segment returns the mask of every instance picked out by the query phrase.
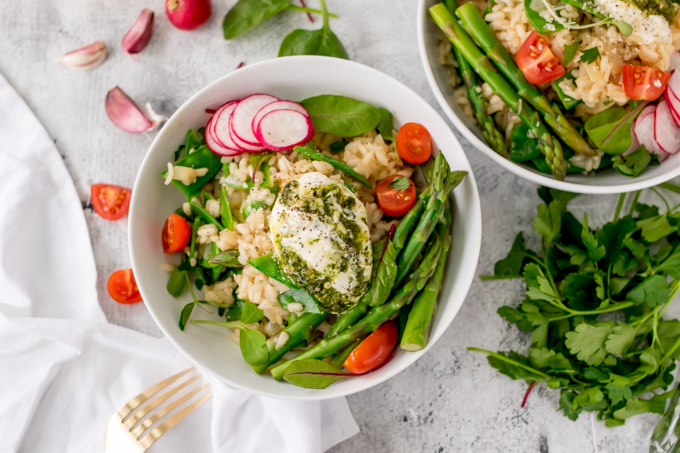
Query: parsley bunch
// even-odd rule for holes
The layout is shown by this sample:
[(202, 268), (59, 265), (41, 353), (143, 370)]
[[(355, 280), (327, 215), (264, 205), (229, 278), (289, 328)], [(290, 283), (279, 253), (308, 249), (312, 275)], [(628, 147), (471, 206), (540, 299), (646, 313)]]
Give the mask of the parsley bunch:
[(609, 427), (622, 425), (628, 417), (646, 412), (662, 413), (667, 399), (673, 392), (653, 393), (671, 384), (675, 358), (680, 358), (680, 320), (663, 320), (662, 315), (680, 288), (680, 214), (669, 208), (661, 215), (658, 207), (637, 203), (639, 192), (635, 195), (629, 214), (619, 217), (626, 195), (621, 195), (614, 219), (599, 229), (590, 228), (586, 213), (581, 222), (567, 210), (567, 204), (576, 194), (541, 188), (538, 193), (545, 204), (540, 204), (534, 222), (534, 230), (541, 235), (541, 252), (526, 249), (522, 232), (518, 234), (507, 257), (496, 263), (494, 276), (481, 277), (485, 280), (523, 278), (526, 284), (526, 299), (517, 307), (501, 306), (498, 314), (531, 335), (532, 343), (527, 357), (514, 351), (496, 353), (475, 348), (469, 350), (485, 353), (491, 366), (513, 379), (525, 379), (532, 386), (544, 381), (550, 389), (561, 389), (559, 404), (565, 415), (574, 421), (582, 411), (596, 411)]

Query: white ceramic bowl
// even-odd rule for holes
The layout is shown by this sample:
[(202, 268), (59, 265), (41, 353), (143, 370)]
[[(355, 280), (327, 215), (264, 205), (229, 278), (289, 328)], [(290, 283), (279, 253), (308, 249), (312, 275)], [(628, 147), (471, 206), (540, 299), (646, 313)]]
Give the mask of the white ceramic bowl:
[[(160, 174), (172, 160), (174, 151), (184, 140), (187, 129), (202, 127), (209, 118), (204, 109), (217, 107), (227, 101), (258, 92), (269, 93), (283, 99), (300, 100), (320, 94), (345, 95), (387, 108), (393, 112), (396, 125), (415, 120), (428, 128), (436, 145), (442, 149), (452, 169), (471, 170), (463, 150), (445, 121), (425, 101), (404, 85), (372, 68), (342, 59), (304, 56), (274, 59), (244, 67), (221, 78), (200, 91), (176, 111), (154, 140), (141, 166), (133, 191), (129, 217), (129, 241), (133, 270), (144, 301), (161, 330), (178, 348), (201, 367), (230, 385), (263, 395), (280, 398), (316, 400), (348, 395), (377, 385), (403, 370), (424, 354), (439, 338), (450, 324), (464, 301), (475, 272), (481, 244), (481, 208), (474, 178), (471, 173), (455, 191), (454, 223), (452, 227), (453, 241), (438, 310), (434, 319), (429, 344), (424, 350), (413, 353), (399, 350), (392, 361), (374, 373), (337, 382), (324, 390), (309, 390), (274, 380), (268, 373), (257, 375), (243, 360), (239, 347), (229, 339), (228, 330), (222, 326), (190, 324), (182, 333), (177, 326), (182, 307), (191, 300), (187, 293), (176, 300), (165, 290), (169, 275), (161, 270), (161, 263), (178, 261), (179, 256), (164, 256), (161, 245), (161, 231), (165, 220), (184, 200), (183, 195), (173, 186), (165, 186)], [(199, 309), (194, 309), (192, 319), (210, 317)]]
[(429, 84), (441, 107), (455, 126), (474, 147), (509, 171), (523, 178), (538, 184), (566, 191), (581, 193), (604, 194), (629, 192), (654, 186), (680, 175), (680, 153), (671, 156), (659, 166), (650, 166), (640, 177), (632, 178), (621, 175), (611, 168), (598, 173), (589, 175), (577, 174), (568, 174), (564, 181), (558, 181), (551, 176), (538, 172), (535, 168), (503, 158), (487, 146), (477, 125), (467, 117), (453, 100), (453, 91), (448, 82), (446, 72), (439, 62), (437, 55), (437, 43), (443, 35), (438, 27), (431, 19), (427, 11), (430, 6), (440, 2), (440, 0), (419, 0), (418, 15), (418, 41), (421, 59)]

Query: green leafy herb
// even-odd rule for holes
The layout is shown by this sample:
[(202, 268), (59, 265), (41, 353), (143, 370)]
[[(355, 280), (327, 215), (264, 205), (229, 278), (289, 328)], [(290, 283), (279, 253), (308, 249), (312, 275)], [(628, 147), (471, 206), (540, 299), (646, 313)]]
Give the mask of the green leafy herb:
[(619, 30), (623, 36), (627, 37), (631, 35), (633, 33), (634, 29), (631, 25), (625, 22), (621, 21), (612, 21), (612, 24), (616, 26)]
[(542, 159), (542, 154), (540, 149), (540, 145), (537, 139), (533, 138), (529, 135), (529, 127), (524, 123), (523, 123), (513, 129), (511, 133), (509, 158), (513, 161), (518, 162), (523, 162), (541, 157)]
[(282, 308), (287, 309), (289, 303), (295, 302), (296, 303), (301, 303), (304, 307), (303, 313), (323, 313), (316, 300), (305, 290), (301, 289), (291, 289), (278, 296), (278, 300)]
[(565, 45), (564, 50), (564, 59), (563, 64), (565, 67), (572, 61), (575, 56), (577, 51), (580, 44), (579, 40), (575, 41), (571, 44), (567, 45)]
[(202, 324), (206, 324), (219, 325), (237, 329), (240, 329), (239, 343), (243, 358), (246, 362), (252, 366), (257, 366), (265, 364), (269, 359), (269, 351), (266, 345), (266, 337), (261, 332), (249, 328), (238, 322), (231, 322), (227, 323), (217, 321), (195, 320), (191, 323)]
[(352, 137), (363, 134), (377, 127), (382, 118), (379, 110), (370, 104), (347, 97), (334, 95), (321, 95), (303, 100), (301, 104), (308, 112), (317, 132), (331, 133), (343, 137)]
[(310, 30), (298, 29), (294, 30), (285, 37), (281, 44), (278, 55), (280, 57), (296, 55), (316, 55), (340, 58), (345, 59), (349, 59), (348, 55), (343, 45), (330, 28), (325, 2), (324, 0), (320, 0), (323, 19), (323, 24), (321, 28), (316, 30)]
[(314, 359), (306, 359), (293, 362), (288, 366), (282, 378), (292, 384), (300, 387), (314, 389), (324, 389), (336, 381), (340, 379), (352, 377), (350, 373), (345, 373), (328, 362)]
[(658, 157), (654, 159), (643, 144), (636, 151), (624, 157), (619, 155), (613, 158), (613, 167), (621, 174), (625, 176), (636, 177), (640, 176), (653, 161), (654, 160), (658, 163)]
[(241, 322), (244, 324), (249, 324), (257, 322), (264, 318), (264, 314), (262, 310), (260, 310), (256, 304), (246, 301), (243, 305), (241, 316)]
[(299, 155), (303, 155), (310, 159), (325, 162), (330, 164), (335, 168), (353, 177), (370, 189), (373, 188), (370, 182), (362, 175), (356, 172), (353, 167), (334, 158), (321, 153), (307, 146), (302, 147), (297, 145), (294, 149)]
[(632, 140), (631, 131), (631, 125), (648, 102), (643, 102), (629, 112), (621, 107), (610, 108), (591, 117), (585, 124), (585, 130), (588, 135), (599, 148), (607, 154), (616, 155), (623, 153), (629, 148)]
[(410, 183), (407, 177), (397, 176), (388, 184), (388, 188), (392, 188), (396, 190), (406, 190), (410, 187)]
[(175, 268), (171, 274), (166, 288), (168, 292), (176, 298), (182, 295), (186, 288), (188, 280), (188, 272)]
[[(191, 197), (196, 196), (200, 193), (207, 182), (211, 180), (220, 169), (221, 165), (220, 156), (216, 155), (206, 146), (202, 145), (194, 153), (188, 154), (174, 164), (177, 166), (181, 166), (195, 168), (208, 168), (208, 172), (203, 176), (197, 178), (195, 182), (187, 185), (177, 180), (173, 180), (172, 184), (179, 188), (185, 195), (189, 201)], [(167, 175), (167, 170), (160, 175), (165, 179)]]
[(393, 117), (392, 113), (383, 107), (378, 108), (381, 116), (381, 120), (377, 128), (384, 140), (389, 141), (394, 141), (393, 130)]
[(585, 49), (582, 53), (582, 54), (579, 61), (591, 64), (600, 57), (599, 48), (597, 47), (591, 47), (593, 48)]
[(180, 330), (184, 331), (185, 327), (188, 322), (194, 307), (196, 304), (196, 302), (190, 302), (184, 306), (181, 312), (179, 321), (178, 325), (180, 329)]
[(244, 267), (239, 261), (239, 250), (226, 250), (228, 251), (221, 252), (210, 258), (208, 261), (211, 264), (215, 264), (228, 267)]
[[(680, 242), (676, 217), (671, 211), (660, 215), (658, 207), (636, 204), (630, 215), (621, 217), (619, 207), (614, 220), (597, 229), (590, 227), (587, 214), (580, 223), (567, 209), (567, 203), (576, 195), (543, 188), (538, 193), (543, 201), (534, 220), (534, 229), (541, 235), (540, 251), (527, 250), (521, 232), (516, 238), (508, 255), (496, 263), (493, 279), (524, 277), (526, 297), (517, 307), (503, 306), (498, 309), (498, 314), (531, 335), (531, 346), (526, 356), (514, 351), (495, 352), (474, 348), (468, 349), (486, 354), (490, 365), (513, 379), (524, 379), (531, 383), (544, 382), (551, 389), (562, 389), (558, 405), (566, 417), (576, 420), (582, 411), (593, 411), (609, 426), (620, 426), (628, 417), (645, 412), (663, 412), (663, 404), (670, 393), (655, 393), (671, 384), (675, 360), (680, 358), (680, 321), (660, 317), (680, 289)], [(639, 396), (648, 392), (653, 392), (652, 398), (644, 399)]]
[[(524, 7), (526, 15), (530, 22), (537, 31), (542, 34), (551, 34), (564, 29), (564, 25), (556, 19), (552, 18), (548, 22), (540, 13), (548, 10), (546, 6), (541, 0), (524, 0)], [(566, 56), (564, 65), (566, 66)]]

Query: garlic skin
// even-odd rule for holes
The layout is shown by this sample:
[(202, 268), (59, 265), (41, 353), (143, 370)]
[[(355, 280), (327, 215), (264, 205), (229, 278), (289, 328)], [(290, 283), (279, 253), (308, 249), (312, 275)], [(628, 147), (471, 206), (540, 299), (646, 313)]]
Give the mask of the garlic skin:
[(135, 54), (141, 52), (147, 45), (151, 37), (153, 28), (154, 12), (145, 8), (122, 40), (121, 46), (124, 51), (129, 54)]
[(83, 71), (90, 70), (100, 65), (106, 60), (108, 53), (106, 47), (102, 41), (97, 41), (81, 48), (71, 51), (55, 60), (69, 69)]
[(138, 133), (154, 129), (160, 125), (162, 121), (168, 119), (163, 116), (157, 114), (153, 111), (148, 103), (141, 108), (120, 88), (117, 86), (108, 92), (105, 103), (105, 107), (107, 115), (114, 125), (127, 132)]

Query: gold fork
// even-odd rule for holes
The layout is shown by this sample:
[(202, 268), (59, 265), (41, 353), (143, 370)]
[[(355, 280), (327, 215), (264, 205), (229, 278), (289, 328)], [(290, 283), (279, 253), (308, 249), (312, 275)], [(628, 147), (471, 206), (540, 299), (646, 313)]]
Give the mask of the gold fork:
[[(142, 453), (148, 450), (152, 444), (184, 418), (212, 397), (212, 393), (207, 394), (198, 400), (180, 410), (150, 430), (155, 423), (205, 388), (208, 384), (204, 384), (179, 398), (162, 408), (140, 423), (148, 414), (188, 385), (200, 377), (200, 374), (196, 374), (187, 380), (152, 400), (149, 399), (163, 390), (168, 388), (175, 382), (192, 371), (192, 367), (166, 379), (152, 386), (135, 397), (113, 415), (107, 424), (105, 432), (105, 444), (104, 453)], [(140, 407), (144, 402), (148, 402), (144, 407)]]

